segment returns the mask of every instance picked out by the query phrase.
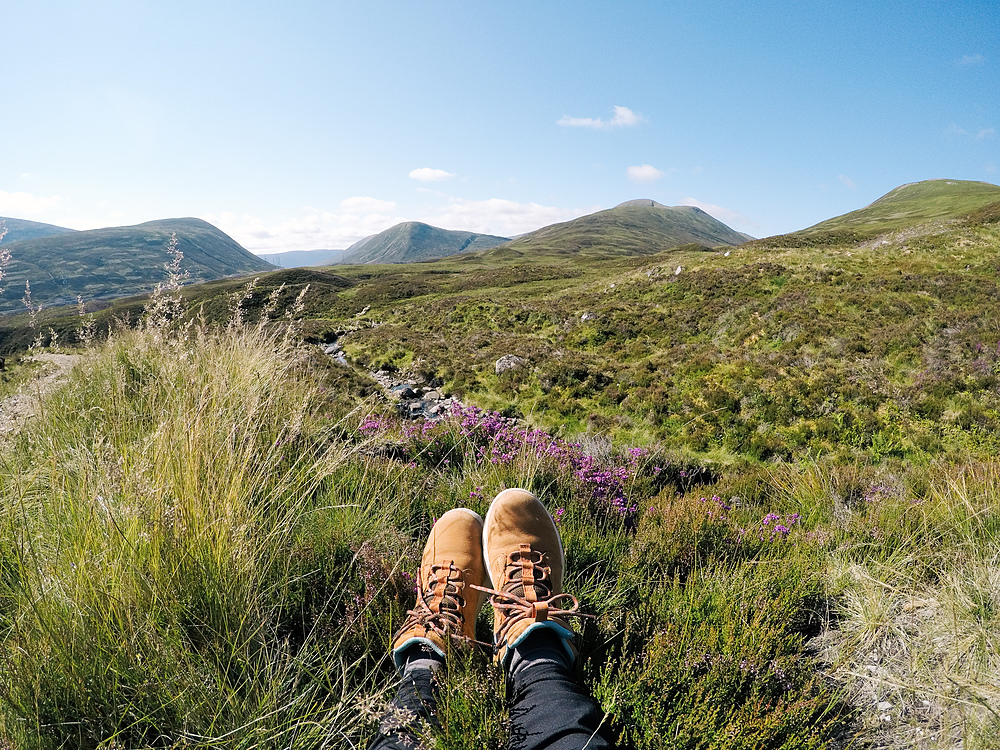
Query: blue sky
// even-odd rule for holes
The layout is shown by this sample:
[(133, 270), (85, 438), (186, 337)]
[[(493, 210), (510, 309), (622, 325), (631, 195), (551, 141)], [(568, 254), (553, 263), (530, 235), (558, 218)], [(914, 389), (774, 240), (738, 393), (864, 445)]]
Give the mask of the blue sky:
[(734, 228), (758, 236), (790, 232), (860, 207), (901, 184), (935, 177), (1000, 182), (1000, 13), (993, 0), (726, 2), (439, 1), (399, 2), (160, 0), (8, 0), (0, 11), (0, 214), (83, 229), (188, 215), (210, 220), (255, 253), (342, 247), (404, 220), (510, 236), (644, 196), (668, 205), (697, 204)]

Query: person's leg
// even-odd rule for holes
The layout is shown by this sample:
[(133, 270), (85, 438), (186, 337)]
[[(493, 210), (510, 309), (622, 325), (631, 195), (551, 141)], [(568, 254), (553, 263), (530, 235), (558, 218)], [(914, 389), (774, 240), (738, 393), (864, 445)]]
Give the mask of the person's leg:
[(565, 650), (559, 642), (560, 638), (550, 629), (536, 629), (515, 648), (509, 676), (511, 684), (510, 734), (509, 747), (513, 750), (580, 750), (584, 748), (595, 750), (608, 748), (609, 744), (598, 732), (601, 722), (601, 715), (594, 701), (581, 687), (573, 675), (572, 664), (566, 664)]
[(513, 488), (500, 493), (492, 503), (484, 525), (484, 558), (495, 589), (488, 590), (494, 611), (494, 636), (497, 662), (506, 670), (510, 682), (511, 704), (510, 749), (515, 750), (572, 750), (609, 748), (609, 744), (598, 732), (601, 720), (597, 706), (577, 682), (572, 672), (577, 656), (570, 619), (581, 616), (576, 598), (562, 592), (564, 557), (559, 532), (543, 504), (529, 492)]
[(381, 717), (378, 734), (368, 750), (414, 750), (422, 745), (421, 741), (430, 729), (437, 726), (436, 713), (436, 694), (435, 675), (444, 665), (444, 659), (432, 651), (424, 650), (417, 644), (408, 648), (409, 654), (399, 656), (402, 662), (401, 679), (395, 696)]
[(483, 521), (476, 513), (466, 509), (454, 509), (446, 513), (435, 523), (424, 549), (417, 580), (417, 602), (393, 641), (393, 661), (401, 677), (397, 693), (380, 721), (379, 734), (370, 746), (370, 750), (399, 750), (417, 748), (430, 727), (437, 726), (435, 673), (444, 666), (449, 641), (465, 642), (474, 641), (476, 616), (485, 594), (467, 587), (487, 581), (481, 550)]

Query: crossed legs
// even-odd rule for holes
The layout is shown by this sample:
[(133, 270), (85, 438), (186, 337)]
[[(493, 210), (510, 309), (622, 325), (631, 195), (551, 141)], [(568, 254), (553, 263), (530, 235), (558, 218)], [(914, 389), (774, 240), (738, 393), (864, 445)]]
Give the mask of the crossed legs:
[(436, 725), (436, 672), (444, 668), (448, 641), (475, 641), (475, 618), (484, 598), (488, 596), (494, 613), (494, 658), (507, 674), (510, 703), (509, 750), (571, 750), (608, 748), (608, 742), (597, 733), (601, 717), (595, 704), (575, 680), (572, 671), (577, 655), (570, 619), (580, 616), (577, 599), (562, 592), (564, 556), (557, 528), (542, 503), (525, 490), (513, 489), (500, 493), (492, 502), (485, 521), (468, 509), (449, 510), (434, 526), (425, 547), (418, 576), (417, 603), (394, 640), (393, 657), (401, 678), (397, 693), (380, 725), (380, 732), (369, 750), (410, 750), (421, 746), (421, 737)]

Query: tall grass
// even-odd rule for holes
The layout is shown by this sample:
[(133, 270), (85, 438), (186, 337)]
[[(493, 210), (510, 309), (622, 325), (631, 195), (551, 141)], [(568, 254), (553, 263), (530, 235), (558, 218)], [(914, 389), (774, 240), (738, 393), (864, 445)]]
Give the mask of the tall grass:
[(222, 331), (196, 327), (180, 333), (160, 328), (119, 332), (84, 358), (65, 386), (45, 401), (43, 410), (0, 457), (0, 497), (3, 503), (1, 589), (3, 731), (19, 746), (61, 746), (210, 744), (214, 746), (286, 745), (294, 739), (330, 744), (358, 732), (364, 721), (356, 710), (361, 690), (372, 690), (372, 664), (340, 621), (358, 594), (355, 558), (364, 541), (353, 536), (355, 508), (330, 506), (324, 487), (337, 470), (351, 460), (352, 447), (329, 439), (344, 414), (328, 407), (319, 418), (321, 399), (301, 354), (279, 333), (261, 327)]
[(1000, 547), (1000, 516), (996, 504), (1000, 467), (994, 462), (953, 463), (941, 461), (920, 472), (869, 471), (868, 489), (844, 509), (835, 532), (841, 541), (831, 548), (825, 567), (832, 586), (840, 593), (834, 604), (838, 627), (822, 639), (834, 675), (848, 686), (855, 703), (866, 706), (864, 725), (870, 733), (901, 745), (933, 748), (994, 746), (1000, 713), (1000, 658), (1000, 601), (996, 569)]
[[(37, 417), (10, 439), (0, 457), (0, 741), (19, 747), (362, 747), (372, 735), (396, 678), (386, 657), (394, 630), (413, 601), (413, 573), (432, 520), (456, 505), (484, 512), (494, 494), (507, 486), (526, 486), (546, 500), (566, 544), (566, 587), (592, 616), (582, 631), (580, 674), (606, 714), (603, 727), (624, 747), (739, 748), (843, 748), (871, 739), (900, 746), (988, 745), (998, 708), (997, 494), (1000, 470), (993, 462), (837, 463), (703, 465), (683, 452), (568, 441), (491, 412), (466, 408), (437, 423), (408, 423), (338, 386), (340, 372), (298, 345), (286, 322), (249, 325), (237, 314), (227, 328), (184, 322), (170, 313), (90, 347), (63, 387), (44, 398)], [(501, 748), (505, 737), (504, 681), (483, 653), (460, 654), (442, 684), (440, 727), (427, 742), (443, 748)], [(477, 623), (481, 640), (489, 637), (488, 610)]]

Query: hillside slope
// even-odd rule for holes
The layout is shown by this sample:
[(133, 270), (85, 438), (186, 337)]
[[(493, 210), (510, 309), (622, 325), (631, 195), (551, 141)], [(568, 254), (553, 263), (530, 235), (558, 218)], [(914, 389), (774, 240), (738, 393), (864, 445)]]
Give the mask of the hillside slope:
[(816, 234), (834, 231), (883, 232), (923, 223), (957, 218), (986, 205), (1000, 200), (1000, 186), (984, 182), (935, 179), (901, 185), (863, 208), (823, 221), (791, 236)]
[(629, 201), (615, 207), (569, 221), (548, 226), (523, 236), (493, 251), (494, 255), (528, 256), (540, 253), (552, 254), (648, 255), (683, 245), (696, 244), (706, 247), (738, 245), (753, 238), (728, 227), (697, 207), (683, 206), (668, 207), (647, 199)]
[(7, 230), (3, 241), (5, 245), (24, 240), (74, 232), (74, 230), (49, 224), (20, 219), (5, 217), (0, 217), (0, 225)]
[(404, 222), (371, 237), (366, 238), (348, 248), (343, 259), (338, 262), (345, 264), (406, 263), (446, 257), (461, 253), (487, 249), (508, 242), (507, 238), (471, 232), (442, 229), (418, 222)]
[(66, 233), (5, 244), (13, 256), (0, 295), (0, 314), (23, 310), (22, 300), (26, 281), (30, 283), (33, 304), (49, 306), (74, 303), (79, 295), (88, 301), (131, 295), (149, 291), (167, 276), (164, 266), (170, 259), (166, 249), (172, 233), (177, 235), (179, 250), (184, 253), (183, 266), (191, 281), (203, 281), (272, 269), (272, 265), (251, 254), (234, 240), (209, 223), (192, 218), (153, 221), (138, 225)]

